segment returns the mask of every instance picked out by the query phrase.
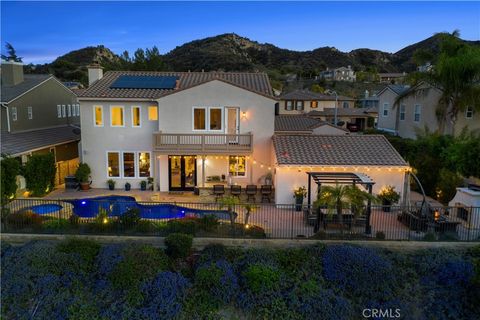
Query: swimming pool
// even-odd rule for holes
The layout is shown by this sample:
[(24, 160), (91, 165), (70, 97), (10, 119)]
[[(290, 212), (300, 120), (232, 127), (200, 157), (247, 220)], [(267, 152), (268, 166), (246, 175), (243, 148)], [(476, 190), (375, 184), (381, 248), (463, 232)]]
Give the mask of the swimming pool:
[(122, 216), (128, 209), (137, 208), (140, 210), (140, 217), (146, 219), (166, 219), (190, 217), (200, 217), (206, 215), (213, 215), (222, 220), (231, 219), (227, 210), (213, 210), (195, 209), (179, 206), (172, 204), (146, 204), (138, 203), (134, 197), (126, 196), (103, 196), (93, 198), (70, 200), (66, 200), (73, 205), (73, 211), (75, 215), (84, 218), (93, 218), (97, 216), (101, 209), (106, 210), (109, 216)]
[(26, 210), (30, 210), (34, 213), (42, 215), (42, 214), (46, 214), (53, 213), (59, 211), (63, 208), (61, 205), (55, 204), (44, 204), (40, 205), (36, 205), (25, 209)]

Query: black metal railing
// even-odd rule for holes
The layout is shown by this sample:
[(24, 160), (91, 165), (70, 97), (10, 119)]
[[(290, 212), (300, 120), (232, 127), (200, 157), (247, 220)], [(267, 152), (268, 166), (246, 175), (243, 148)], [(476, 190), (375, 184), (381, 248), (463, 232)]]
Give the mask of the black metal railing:
[(342, 240), (357, 239), (373, 240), (480, 241), (480, 207), (432, 207), (372, 206), (370, 215), (363, 214), (367, 208), (361, 208), (354, 211), (343, 209), (340, 217), (336, 209), (318, 209), (290, 204), (236, 204), (229, 207), (216, 203), (171, 203), (137, 201), (133, 200), (102, 200), (88, 199), (72, 200), (17, 199), (2, 207), (1, 225), (3, 233), (89, 234), (163, 236), (176, 232), (189, 233), (199, 237), (269, 238), (298, 239), (338, 239)]

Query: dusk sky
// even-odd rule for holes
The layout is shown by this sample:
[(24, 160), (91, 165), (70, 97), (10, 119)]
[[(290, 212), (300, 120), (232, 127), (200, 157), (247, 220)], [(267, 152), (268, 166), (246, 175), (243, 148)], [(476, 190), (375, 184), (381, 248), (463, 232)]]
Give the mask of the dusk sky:
[(11, 42), (25, 63), (46, 63), (69, 51), (89, 46), (102, 44), (119, 54), (127, 49), (131, 54), (136, 49), (157, 46), (163, 54), (186, 42), (210, 36), (233, 32), (262, 43), (267, 42), (283, 48), (295, 50), (309, 50), (324, 46), (332, 46), (344, 51), (360, 48), (368, 48), (394, 52), (408, 45), (422, 40), (438, 32), (459, 29), (463, 39), (480, 40), (480, 2), (474, 2), (327, 2), (212, 2), (206, 3), (190, 2), (9, 2), (1, 1), (1, 29), (2, 53), (5, 42)]

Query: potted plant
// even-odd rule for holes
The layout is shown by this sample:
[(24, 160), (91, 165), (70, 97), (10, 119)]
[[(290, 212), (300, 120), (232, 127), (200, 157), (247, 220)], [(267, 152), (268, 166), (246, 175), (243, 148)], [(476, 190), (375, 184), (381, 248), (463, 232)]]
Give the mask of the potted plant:
[(147, 182), (149, 190), (152, 190), (153, 192), (154, 188), (154, 178), (152, 177), (148, 177), (147, 180)]
[(128, 181), (126, 184), (125, 182), (125, 191), (130, 191), (131, 187), (131, 185)]
[(305, 185), (294, 190), (295, 206), (295, 210), (297, 211), (301, 211), (302, 209), (303, 203), (303, 199), (306, 197), (307, 193)]
[(265, 175), (265, 184), (268, 185), (272, 185), (272, 174), (273, 173), (269, 172)]
[(116, 181), (112, 179), (108, 179), (110, 180), (107, 180), (107, 182), (109, 190), (114, 190), (115, 188)]
[(378, 197), (382, 202), (382, 207), (384, 212), (390, 212), (391, 208), (391, 205), (398, 202), (400, 198), (400, 194), (399, 193), (395, 191), (395, 187), (388, 185), (382, 189), (378, 195)]
[(147, 187), (147, 181), (144, 180), (140, 182), (140, 186), (142, 191), (145, 191)]
[(89, 180), (91, 172), (91, 170), (87, 163), (80, 163), (76, 171), (75, 176), (80, 185), (81, 190), (88, 190), (89, 188)]

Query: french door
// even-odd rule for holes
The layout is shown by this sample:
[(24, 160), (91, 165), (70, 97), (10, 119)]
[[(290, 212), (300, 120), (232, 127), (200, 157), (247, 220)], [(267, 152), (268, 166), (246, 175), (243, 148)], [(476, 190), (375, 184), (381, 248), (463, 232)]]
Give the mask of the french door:
[(239, 108), (235, 107), (226, 107), (226, 133), (229, 135), (233, 135), (228, 137), (228, 143), (233, 144), (237, 144), (238, 142), (238, 137), (234, 135), (240, 134), (239, 133)]
[(187, 156), (169, 156), (169, 190), (174, 191), (186, 191), (193, 190), (196, 185), (196, 158), (192, 155)]

